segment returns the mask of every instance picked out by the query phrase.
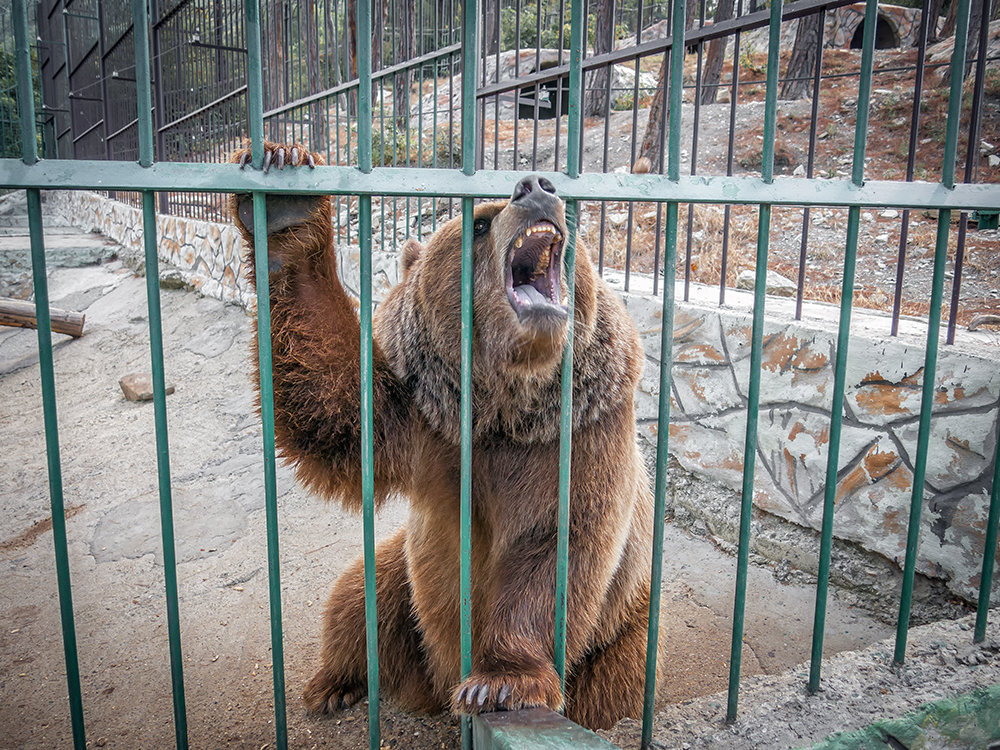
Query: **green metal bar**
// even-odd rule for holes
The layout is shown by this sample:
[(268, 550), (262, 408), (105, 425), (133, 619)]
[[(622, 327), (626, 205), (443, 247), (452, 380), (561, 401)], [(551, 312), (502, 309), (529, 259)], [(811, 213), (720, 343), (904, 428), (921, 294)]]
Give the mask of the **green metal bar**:
[[(945, 271), (951, 210), (942, 210), (939, 214), (930, 305), (916, 457), (913, 472), (913, 488), (911, 497), (901, 595), (894, 653), (894, 661), (901, 664), (905, 659), (923, 503), (924, 483), (931, 424)], [(942, 173), (942, 183), (947, 189), (954, 185), (959, 121), (961, 113), (962, 84), (966, 54), (970, 5), (970, 0), (959, 0), (955, 37), (955, 46), (952, 59), (948, 116)]]
[[(649, 617), (647, 637), (641, 747), (646, 750), (651, 747), (656, 681), (662, 577), (662, 556), (664, 533), (670, 412), (672, 383), (673, 345), (678, 202), (667, 203), (663, 277), (663, 299), (660, 350), (660, 389), (658, 403), (656, 469), (654, 484), (654, 508)], [(672, 184), (680, 177), (682, 95), (685, 27), (685, 0), (674, 0), (672, 12), (672, 50), (670, 60), (669, 120), (667, 176)]]
[(22, 159), (25, 164), (33, 164), (38, 161), (33, 88), (30, 49), (28, 38), (28, 19), (24, 0), (13, 0), (13, 27), (15, 42), (15, 59), (17, 78), (18, 109), (20, 118), (21, 132)]
[(904, 661), (908, 632), (922, 509), (935, 380), (945, 270), (950, 219), (951, 212), (946, 210), (939, 213), (928, 327), (916, 459), (913, 471), (913, 486), (911, 498), (901, 597), (898, 617), (894, 659), (898, 664)]
[(994, 469), (989, 512), (986, 531), (982, 572), (980, 582), (976, 621), (974, 632), (974, 643), (982, 642), (985, 636), (992, 586), (998, 539), (998, 526), (1000, 526), (1000, 433), (998, 433), (994, 460)]
[[(462, 170), (464, 174), (471, 175), (475, 173), (476, 139), (476, 76), (477, 25), (478, 17), (476, 0), (464, 0), (462, 22), (462, 46), (463, 66), (462, 89)], [(509, 195), (510, 189), (508, 184), (507, 194)]]
[[(375, 750), (380, 747), (380, 708), (375, 555), (374, 502), (373, 356), (371, 268), (372, 257), (371, 195), (359, 196), (360, 303), (361, 389), (361, 445), (366, 627), (369, 727), (369, 748)], [(371, 40), (372, 6), (370, 2), (357, 3), (358, 95), (358, 167), (366, 179), (372, 168), (372, 145)]]
[(163, 560), (176, 748), (182, 750), (188, 747), (183, 668), (179, 619), (178, 593), (172, 503), (164, 373), (162, 330), (160, 302), (154, 193), (145, 190), (142, 194), (143, 227), (150, 342), (151, 366), (154, 396), (154, 414), (160, 510), (160, 520)]
[[(61, 189), (198, 192), (250, 192), (261, 189), (273, 194), (354, 195), (393, 196), (419, 195), (458, 199), (469, 195), (499, 199), (510, 197), (511, 187), (524, 173), (507, 170), (488, 170), (469, 175), (450, 169), (377, 168), (367, 175), (349, 166), (321, 166), (308, 170), (284, 170), (279, 176), (252, 170), (241, 171), (230, 164), (209, 164), (158, 162), (145, 169), (136, 163), (95, 160), (43, 160), (29, 167), (19, 159), (0, 159), (0, 187), (16, 189), (35, 188), (46, 189), (57, 183)], [(663, 180), (660, 175), (583, 173), (574, 179), (560, 172), (538, 172), (550, 180), (564, 199), (621, 201), (749, 204), (837, 207), (893, 207), (919, 209), (994, 210), (1000, 203), (1000, 186), (989, 183), (959, 183), (950, 189), (939, 183), (866, 180), (862, 187), (843, 180), (805, 180), (794, 177), (778, 177), (766, 184), (758, 177), (682, 176), (675, 180)]]
[(364, 540), (367, 665), (369, 709), (369, 743), (371, 750), (380, 748), (380, 710), (377, 609), (376, 602), (374, 504), (373, 383), (372, 283), (372, 257), (371, 196), (360, 196), (359, 201), (360, 288), (361, 374), (361, 441), (362, 487)]
[(662, 556), (666, 494), (666, 487), (673, 352), (673, 329), (678, 211), (678, 202), (671, 202), (667, 204), (663, 276), (663, 296), (660, 359), (656, 468), (654, 486), (653, 556), (651, 574), (650, 606), (647, 640), (644, 702), (641, 747), (646, 750), (651, 747), (654, 703), (656, 687), (657, 654), (662, 578)]
[[(569, 318), (566, 343), (563, 354), (561, 374), (560, 455), (557, 528), (554, 639), (554, 666), (560, 677), (562, 691), (565, 697), (566, 667), (566, 625), (568, 566), (569, 505), (571, 492), (573, 353), (575, 302), (575, 271), (578, 218), (578, 201), (566, 200), (567, 237), (564, 261)], [(567, 165), (567, 175), (572, 178), (578, 177), (580, 161), (581, 95), (581, 54), (583, 35), (583, 19), (582, 4), (579, 0), (571, 5), (571, 35)]]
[[(461, 356), (460, 455), (461, 470), (460, 481), (460, 630), (461, 676), (463, 680), (468, 677), (472, 670), (471, 643), (471, 507), (472, 481), (471, 465), (472, 451), (472, 348), (473, 320), (473, 233), (474, 207), (472, 198), (462, 198), (463, 231), (462, 236), (461, 321)], [(462, 746), (467, 750), (472, 747), (471, 722), (467, 716), (462, 718)]]
[(728, 696), (727, 719), (733, 721), (737, 713), (743, 637), (750, 537), (750, 527), (755, 468), (762, 352), (764, 301), (765, 293), (771, 205), (761, 204), (759, 216), (751, 346), (750, 377), (747, 398), (748, 404), (741, 503), (739, 541), (737, 560), (737, 572)]
[(287, 749), (287, 735), (280, 581), (280, 561), (278, 543), (272, 362), (267, 243), (266, 198), (265, 193), (253, 192), (255, 267), (257, 295), (258, 339), (261, 411), (263, 432), (265, 501), (268, 559), (269, 590), (276, 743), (279, 750)]
[(566, 290), (569, 316), (566, 342), (563, 354), (561, 376), (560, 448), (555, 597), (554, 666), (559, 675), (564, 696), (566, 672), (566, 626), (568, 559), (569, 513), (571, 482), (572, 435), (573, 417), (573, 361), (575, 298), (575, 272), (578, 217), (578, 203), (574, 199), (566, 202), (566, 216), (568, 236), (565, 246), (565, 258)]
[[(249, 126), (251, 142), (251, 162), (254, 168), (258, 170), (262, 167), (264, 135), (263, 124), (261, 34), (259, 0), (245, 0), (247, 21), (248, 83)], [(189, 184), (180, 180), (175, 180), (175, 184)], [(207, 165), (192, 165), (203, 167)], [(259, 187), (264, 188), (262, 183)]]
[[(154, 194), (151, 190), (142, 192), (143, 227), (150, 343), (151, 367), (154, 397), (154, 416), (165, 592), (176, 748), (185, 750), (188, 745), (177, 583), (165, 385)], [(133, 34), (135, 47), (137, 106), (140, 165), (146, 167), (153, 163), (153, 139), (147, 0), (133, 0)]]
[(583, 15), (583, 0), (571, 1), (571, 17), (569, 71), (569, 98), (567, 132), (567, 175), (571, 178), (577, 178), (580, 173), (580, 135), (582, 127), (582, 109), (580, 100), (582, 95), (582, 51), (584, 42)]
[[(741, 497), (740, 525), (728, 695), (727, 720), (734, 721), (737, 715), (747, 587), (752, 505), (755, 470), (764, 319), (764, 310), (771, 209), (771, 204), (761, 204), (759, 212), (749, 379), (743, 478)], [(762, 158), (762, 178), (766, 184), (773, 181), (774, 139), (776, 115), (777, 77), (782, 0), (771, 0), (767, 84), (765, 100), (764, 143)]]
[[(272, 361), (266, 209), (266, 194), (261, 189), (252, 192), (253, 208), (260, 392), (260, 405), (262, 422), (267, 549), (276, 747), (280, 750), (287, 749), (287, 725), (282, 627), (279, 542), (278, 537)], [(263, 129), (261, 39), (260, 18), (258, 0), (246, 0), (248, 65), (248, 96), (250, 119), (252, 165), (259, 171), (263, 161)]]
[[(29, 188), (26, 192), (36, 320), (51, 515), (57, 585), (73, 744), (76, 750), (86, 750), (86, 741), (71, 585), (60, 456), (52, 342), (40, 194), (39, 189)], [(24, 0), (13, 0), (13, 23), (23, 164), (32, 164), (38, 161), (27, 14)]]
[[(835, 370), (834, 388), (832, 398), (828, 456), (825, 479), (823, 517), (821, 529), (821, 538), (808, 691), (814, 693), (818, 692), (821, 672), (829, 577), (832, 549), (833, 526), (843, 415), (843, 405), (846, 383), (846, 367), (848, 355), (860, 219), (860, 209), (852, 206), (849, 210)], [(866, 7), (852, 171), (852, 181), (858, 185), (863, 184), (871, 90), (878, 0), (868, 0)]]
[(44, 251), (40, 194), (37, 189), (28, 189), (27, 194), (29, 225), (41, 378), (53, 538), (67, 683), (74, 747), (78, 750), (85, 750), (86, 744), (69, 565), (59, 448), (50, 317)]
[[(462, 199), (463, 229), (462, 233), (461, 336), (461, 378), (460, 429), (461, 433), (460, 518), (460, 621), (461, 673), (464, 680), (472, 670), (471, 650), (471, 511), (472, 477), (471, 471), (472, 447), (472, 346), (473, 324), (473, 250), (474, 192), (470, 191)], [(476, 63), (478, 14), (476, 0), (464, 0), (462, 7), (462, 49), (463, 59), (461, 135), (462, 145), (462, 174), (471, 176), (476, 172)], [(468, 750), (472, 747), (472, 723), (470, 717), (462, 717), (462, 748)], [(505, 193), (509, 194), (510, 186), (508, 182)]]
[(762, 165), (762, 179), (767, 183), (773, 182), (774, 162), (774, 150), (776, 126), (777, 102), (777, 86), (778, 70), (780, 62), (780, 33), (782, 2), (771, 3), (766, 80), (766, 87), (763, 138)]
[(949, 104), (941, 182), (947, 189), (955, 186), (956, 161), (959, 130), (961, 122), (961, 103), (968, 38), (968, 30), (970, 15), (971, 0), (958, 0), (954, 48), (951, 62), (950, 75)]

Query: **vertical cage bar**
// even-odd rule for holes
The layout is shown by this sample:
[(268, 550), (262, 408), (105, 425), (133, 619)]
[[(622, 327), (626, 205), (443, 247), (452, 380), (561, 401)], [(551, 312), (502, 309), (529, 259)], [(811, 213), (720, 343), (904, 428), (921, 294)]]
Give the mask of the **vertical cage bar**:
[[(663, 269), (663, 293), (657, 431), (656, 466), (654, 484), (654, 507), (649, 616), (647, 636), (641, 747), (645, 750), (651, 747), (656, 682), (662, 573), (662, 554), (664, 529), (673, 351), (673, 325), (675, 290), (678, 202), (667, 203)], [(670, 65), (668, 160), (667, 173), (670, 180), (677, 181), (680, 175), (682, 94), (685, 27), (685, 0), (674, 0), (672, 11)]]
[[(922, 5), (914, 85), (913, 102), (911, 111), (910, 130), (906, 174), (905, 181), (912, 181), (914, 174), (920, 113), (925, 65), (928, 30), (932, 21), (936, 32), (937, 17), (931, 18), (931, 0), (925, 0)], [(891, 336), (897, 336), (903, 291), (903, 278), (909, 229), (910, 209), (905, 209), (902, 215), (900, 236), (897, 255), (897, 263), (890, 331)]]
[[(373, 750), (380, 748), (380, 708), (374, 524), (374, 490), (373, 397), (373, 347), (371, 278), (372, 270), (372, 211), (371, 196), (359, 196), (360, 306), (361, 447), (366, 629), (369, 726), (369, 747)], [(372, 34), (372, 3), (357, 3), (358, 128), (358, 165), (361, 172), (370, 173), (372, 168), (372, 51), (370, 41)]]
[[(463, 680), (468, 677), (472, 669), (471, 614), (471, 505), (472, 483), (471, 461), (472, 453), (472, 394), (471, 385), (473, 312), (472, 307), (473, 281), (473, 236), (474, 206), (472, 197), (462, 198), (462, 261), (461, 284), (461, 352), (460, 459), (461, 463), (460, 490), (460, 626), (461, 676)], [(471, 719), (466, 716), (461, 719), (462, 746), (464, 750), (472, 748)]]
[[(940, 210), (938, 217), (938, 223), (921, 400), (916, 458), (913, 471), (913, 488), (911, 497), (901, 595), (894, 654), (895, 663), (904, 662), (911, 608), (919, 537), (935, 381), (945, 269), (951, 210)], [(970, 0), (958, 0), (955, 46), (951, 66), (951, 81), (942, 173), (942, 184), (948, 188), (954, 187), (959, 123), (961, 111), (962, 88), (969, 22)]]
[(998, 431), (994, 459), (994, 468), (991, 492), (991, 498), (985, 538), (982, 573), (981, 574), (975, 627), (974, 632), (974, 642), (978, 643), (984, 641), (985, 637), (992, 587), (993, 576), (998, 539), (998, 526), (1000, 526), (1000, 431)]
[[(40, 190), (28, 189), (26, 193), (35, 306), (47, 465), (57, 586), (73, 744), (76, 750), (86, 750), (86, 740), (73, 608), (59, 444), (51, 328), (43, 234)], [(12, 11), (22, 152), (22, 161), (30, 165), (38, 161), (27, 14), (25, 0), (14, 0)]]
[(78, 750), (85, 750), (86, 744), (71, 587), (58, 436), (58, 427), (49, 306), (44, 251), (40, 193), (39, 189), (27, 189), (27, 200), (40, 365), (52, 526), (64, 653), (74, 747)]
[[(819, 689), (831, 557), (834, 513), (846, 377), (860, 219), (860, 208), (852, 206), (849, 210), (835, 366), (834, 387), (832, 397), (828, 457), (826, 469), (820, 555), (819, 560), (808, 689), (811, 694)], [(859, 187), (863, 184), (866, 142), (871, 95), (876, 22), (878, 15), (878, 0), (867, 0), (863, 40), (852, 171), (852, 182)]]
[[(153, 191), (142, 191), (143, 238), (145, 258), (151, 365), (154, 402), (154, 417), (165, 592), (170, 660), (175, 741), (178, 750), (185, 750), (188, 745), (179, 612), (168, 435), (156, 232), (155, 197)], [(133, 37), (135, 49), (137, 109), (140, 165), (147, 167), (153, 164), (153, 139), (149, 44), (149, 24), (146, 0), (132, 0)]]
[[(269, 299), (268, 252), (266, 220), (266, 194), (256, 190), (252, 193), (254, 233), (260, 390), (260, 402), (263, 436), (265, 501), (274, 704), (276, 744), (279, 750), (287, 748), (287, 731), (281, 609), (280, 562), (278, 541), (271, 334)], [(246, 22), (247, 26), (249, 127), (251, 135), (251, 160), (254, 167), (260, 169), (263, 163), (263, 110), (260, 18), (258, 0), (246, 0)]]
[[(747, 416), (741, 501), (740, 524), (728, 694), (727, 719), (733, 722), (737, 713), (744, 626), (750, 539), (750, 529), (757, 443), (757, 434), (764, 320), (764, 309), (771, 209), (769, 204), (761, 204), (759, 212), (749, 379), (747, 399)], [(772, 0), (770, 11), (768, 66), (766, 81), (765, 116), (763, 129), (762, 178), (765, 183), (773, 182), (774, 140), (776, 120), (777, 80), (782, 4), (781, 0)]]
[[(472, 345), (473, 323), (473, 230), (474, 203), (473, 197), (462, 197), (461, 347), (460, 460), (461, 465), (460, 486), (460, 624), (461, 675), (464, 680), (472, 670), (471, 615), (471, 559), (472, 431)], [(476, 165), (476, 61), (478, 12), (476, 0), (464, 0), (462, 7), (462, 58), (463, 62), (461, 126), (462, 130), (462, 172), (468, 175), (474, 174)], [(467, 750), (472, 747), (472, 729), (470, 717), (462, 717), (462, 746)]]
[[(566, 344), (563, 355), (561, 377), (560, 465), (559, 482), (555, 594), (554, 663), (565, 695), (566, 617), (567, 599), (569, 512), (571, 483), (572, 429), (572, 386), (575, 298), (575, 266), (579, 205), (576, 200), (567, 200), (566, 207), (568, 236), (565, 246), (565, 268), (569, 318)], [(568, 120), (567, 174), (575, 179), (579, 174), (580, 87), (583, 34), (582, 4), (579, 0), (571, 5), (570, 59), (570, 96)]]
[(566, 642), (569, 512), (571, 485), (572, 434), (573, 418), (573, 362), (575, 295), (575, 268), (578, 215), (578, 201), (573, 199), (566, 202), (566, 216), (568, 236), (565, 246), (565, 265), (568, 312), (567, 338), (563, 354), (561, 374), (561, 391), (558, 510), (555, 596), (554, 665), (559, 676), (564, 697), (566, 679), (565, 666)]
[(372, 308), (372, 249), (371, 196), (359, 196), (361, 373), (361, 447), (364, 544), (366, 630), (369, 713), (369, 745), (372, 750), (380, 748), (378, 638), (376, 596), (374, 524), (374, 501), (373, 398), (372, 359), (373, 355)]
[[(982, 120), (983, 93), (985, 78), (989, 22), (987, 21), (989, 2), (982, 0), (983, 4), (982, 18), (979, 29), (973, 92), (968, 130), (964, 175), (964, 182), (971, 182), (978, 160), (977, 156), (980, 148), (980, 131)], [(968, 212), (963, 211), (960, 215), (958, 238), (954, 264), (954, 271), (946, 339), (946, 344), (954, 344), (960, 296), (968, 220)]]
[[(814, 174), (820, 92), (822, 74), (823, 52), (823, 42), (825, 30), (825, 9), (820, 9), (819, 14), (819, 21), (817, 33), (815, 62), (814, 63), (812, 97), (808, 154), (806, 172), (806, 179), (812, 179)], [(803, 220), (797, 280), (795, 320), (801, 320), (806, 269), (810, 212), (808, 206), (803, 209)]]

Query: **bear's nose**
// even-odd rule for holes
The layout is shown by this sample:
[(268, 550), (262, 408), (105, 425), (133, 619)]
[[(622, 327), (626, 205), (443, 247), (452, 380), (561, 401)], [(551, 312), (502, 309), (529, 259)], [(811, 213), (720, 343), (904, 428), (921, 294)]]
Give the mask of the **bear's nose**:
[(535, 175), (529, 175), (518, 182), (515, 187), (510, 202), (521, 208), (532, 209), (540, 211), (545, 211), (558, 201), (555, 187), (548, 179)]

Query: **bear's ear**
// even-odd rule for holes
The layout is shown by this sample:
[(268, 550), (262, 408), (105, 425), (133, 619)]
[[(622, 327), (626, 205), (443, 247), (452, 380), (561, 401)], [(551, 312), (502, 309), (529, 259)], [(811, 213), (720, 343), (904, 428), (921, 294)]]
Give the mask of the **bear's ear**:
[(402, 254), (401, 265), (404, 278), (408, 273), (412, 266), (424, 249), (423, 245), (418, 241), (412, 238), (408, 238), (405, 242), (402, 248)]

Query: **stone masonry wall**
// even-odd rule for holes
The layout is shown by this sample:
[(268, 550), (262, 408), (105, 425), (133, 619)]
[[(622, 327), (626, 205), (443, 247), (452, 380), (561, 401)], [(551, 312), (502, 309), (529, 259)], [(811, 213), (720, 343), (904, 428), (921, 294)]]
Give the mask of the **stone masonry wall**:
[[(888, 337), (889, 318), (855, 310), (852, 326), (836, 497), (834, 534), (903, 565), (923, 381), (926, 323), (903, 319), (899, 337)], [(956, 345), (939, 347), (917, 571), (945, 581), (951, 592), (974, 601), (980, 577), (1000, 411), (1000, 351), (995, 333), (959, 332)], [(793, 321), (794, 301), (768, 296), (766, 305), (754, 495), (755, 507), (816, 531), (821, 527), (836, 344), (837, 307), (808, 303), (801, 321)], [(670, 452), (685, 469), (737, 489), (741, 488), (749, 379), (752, 294), (727, 290), (727, 306), (719, 309), (716, 290), (695, 290), (692, 302), (679, 304), (675, 310)], [(637, 398), (640, 435), (655, 445), (662, 301), (640, 292), (625, 295), (627, 306), (640, 328), (648, 365)]]
[[(921, 396), (926, 323), (903, 318), (898, 338), (888, 337), (888, 317), (855, 310), (852, 326), (835, 514), (835, 537), (856, 543), (902, 566), (909, 512)], [(973, 601), (978, 586), (1000, 414), (1000, 344), (995, 333), (960, 331), (955, 345), (940, 347), (921, 528), (917, 572), (943, 580), (956, 595)], [(800, 526), (818, 530), (821, 524), (836, 341), (837, 308), (829, 305), (807, 303), (801, 322), (793, 320), (794, 300), (768, 296), (766, 307), (754, 497), (755, 507)], [(738, 490), (741, 486), (749, 372), (752, 294), (729, 289), (725, 308), (717, 305), (717, 290), (693, 287), (691, 302), (676, 304), (669, 450), (685, 469)], [(203, 294), (254, 308), (254, 295), (240, 269), (242, 242), (232, 226), (160, 216), (156, 217), (160, 258), (182, 270), (190, 284)], [(633, 273), (625, 302), (639, 328), (647, 356), (646, 371), (636, 398), (641, 438), (654, 446), (656, 438), (662, 300), (652, 297), (649, 278)], [(79, 226), (104, 233), (141, 257), (141, 211), (92, 193), (49, 192), (46, 205), (60, 210)], [(378, 302), (399, 279), (397, 253), (376, 251), (373, 260), (373, 296)], [(346, 289), (358, 295), (358, 246), (339, 247), (339, 270)], [(621, 277), (608, 270), (606, 280), (621, 291)]]
[[(156, 221), (159, 259), (182, 271), (185, 282), (204, 295), (252, 308), (255, 294), (241, 271), (242, 243), (239, 232), (231, 225), (157, 214)], [(132, 257), (143, 258), (141, 210), (117, 201), (87, 191), (47, 191), (46, 206), (60, 212), (76, 226), (91, 231), (99, 232), (119, 243)]]

